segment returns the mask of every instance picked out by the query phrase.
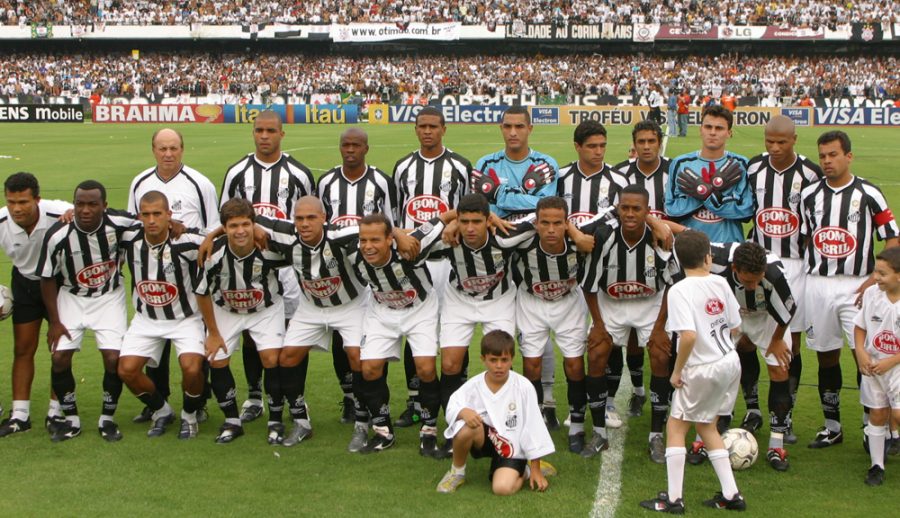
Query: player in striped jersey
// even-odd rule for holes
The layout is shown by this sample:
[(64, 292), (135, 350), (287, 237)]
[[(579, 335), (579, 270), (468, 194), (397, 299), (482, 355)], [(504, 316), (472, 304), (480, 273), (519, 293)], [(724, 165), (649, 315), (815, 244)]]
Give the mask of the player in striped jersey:
[(125, 260), (131, 272), (132, 298), (135, 314), (124, 337), (118, 367), (119, 376), (140, 401), (150, 409), (152, 425), (148, 432), (149, 437), (161, 436), (174, 420), (174, 412), (155, 382), (141, 371), (145, 365), (158, 364), (167, 341), (174, 343), (182, 373), (183, 405), (179, 439), (190, 439), (196, 437), (198, 430), (197, 412), (204, 404), (203, 392), (205, 381), (203, 369), (205, 331), (201, 317), (197, 310), (193, 289), (198, 279), (197, 250), (204, 237), (198, 233), (183, 233), (177, 238), (170, 235), (169, 227), (172, 216), (166, 195), (158, 191), (148, 191), (141, 196), (138, 215), (141, 223), (123, 236), (121, 244), (125, 251)]
[[(433, 107), (426, 107), (417, 113), (415, 123), (415, 133), (420, 145), (419, 149), (400, 159), (394, 167), (393, 178), (398, 194), (398, 226), (405, 229), (414, 229), (447, 211), (456, 207), (460, 199), (466, 193), (472, 167), (467, 159), (444, 147), (442, 139), (446, 133), (445, 117), (441, 111)], [(420, 406), (416, 400), (419, 382), (415, 377), (415, 367), (409, 343), (404, 346), (404, 366), (410, 398), (407, 402), (407, 408), (395, 422), (395, 426), (402, 427), (411, 426), (419, 418), (416, 407)], [(444, 290), (449, 274), (449, 264), (444, 260), (434, 260), (427, 262), (439, 296)]]
[(269, 444), (279, 444), (283, 441), (284, 427), (282, 423), (283, 399), (277, 367), (284, 334), (284, 311), (281, 286), (277, 270), (288, 265), (283, 254), (256, 249), (253, 239), (254, 208), (248, 200), (237, 198), (224, 203), (219, 216), (226, 234), (215, 239), (211, 256), (206, 260), (195, 291), (198, 305), (208, 332), (204, 352), (210, 361), (212, 389), (226, 418), (216, 439), (216, 443), (229, 443), (244, 434), (235, 399), (235, 381), (229, 366), (231, 356), (237, 347), (242, 332), (248, 330), (255, 343), (264, 371), (264, 386), (269, 405), (268, 440)]
[[(38, 181), (34, 175), (26, 172), (11, 174), (4, 182), (6, 205), (0, 212), (0, 245), (13, 264), (10, 285), (13, 297), (12, 308), (14, 352), (12, 367), (12, 410), (9, 417), (0, 422), (0, 437), (31, 429), (30, 410), (30, 397), (34, 374), (34, 356), (37, 350), (42, 321), (48, 317), (40, 290), (40, 277), (36, 275), (37, 263), (45, 233), (71, 205), (65, 202), (41, 199)], [(63, 420), (58, 401), (52, 396), (45, 421), (48, 431)]]
[(651, 458), (656, 463), (665, 463), (665, 448), (662, 432), (666, 417), (670, 389), (668, 381), (671, 344), (665, 329), (666, 314), (664, 302), (666, 290), (671, 283), (674, 264), (671, 253), (659, 248), (647, 222), (649, 211), (649, 194), (640, 185), (629, 185), (622, 192), (617, 208), (618, 220), (597, 226), (593, 233), (595, 245), (592, 254), (585, 262), (581, 283), (593, 323), (588, 336), (588, 374), (586, 384), (587, 397), (591, 409), (594, 436), (581, 453), (588, 459), (608, 447), (606, 432), (606, 412), (608, 383), (607, 364), (611, 353), (622, 355), (614, 347), (624, 347), (633, 331), (641, 347), (647, 347), (651, 358), (651, 398), (653, 405), (649, 450)]
[[(758, 389), (759, 365), (756, 359), (757, 349), (762, 353), (767, 364), (770, 383), (768, 403), (771, 429), (767, 455), (768, 462), (776, 471), (786, 471), (789, 465), (784, 444), (784, 436), (789, 427), (789, 415), (792, 405), (788, 375), (792, 352), (791, 345), (792, 337), (786, 332), (796, 311), (796, 303), (784, 268), (777, 255), (768, 252), (756, 242), (711, 244), (712, 262), (711, 272), (722, 276), (733, 290), (741, 309), (742, 320), (741, 335), (736, 344), (739, 356), (753, 356), (753, 362), (742, 360), (741, 385), (749, 408), (751, 399), (757, 399), (756, 408), (758, 413)], [(755, 372), (744, 367), (755, 363), (757, 367)]]
[(810, 185), (801, 192), (801, 233), (806, 242), (805, 255), (808, 273), (804, 304), (817, 310), (808, 312), (807, 345), (817, 353), (819, 366), (818, 375), (819, 394), (826, 422), (809, 446), (813, 448), (822, 448), (844, 441), (840, 420), (840, 391), (842, 384), (840, 354), (845, 335), (852, 344), (855, 317), (863, 291), (875, 283), (871, 275), (874, 267), (874, 236), (885, 241), (885, 249), (898, 244), (898, 226), (881, 190), (867, 181), (852, 174), (850, 168), (853, 158), (849, 136), (841, 131), (828, 131), (817, 138), (819, 161), (825, 179)]
[[(204, 230), (211, 229), (219, 226), (218, 208), (218, 198), (215, 186), (204, 175), (183, 163), (183, 136), (174, 129), (165, 128), (155, 131), (151, 140), (151, 146), (157, 165), (138, 174), (131, 183), (126, 210), (135, 214), (139, 213), (138, 202), (145, 193), (155, 191), (165, 194), (174, 219), (182, 222), (186, 227)], [(162, 353), (157, 362), (158, 367), (147, 367), (147, 373), (165, 400), (169, 395), (169, 382), (170, 344), (167, 340)], [(134, 419), (135, 422), (146, 422), (150, 420), (150, 409), (145, 407), (139, 416)]]
[[(805, 291), (806, 272), (800, 235), (800, 192), (823, 176), (820, 167), (794, 150), (797, 138), (794, 122), (788, 117), (779, 115), (772, 118), (766, 125), (764, 137), (766, 152), (751, 159), (748, 166), (748, 180), (754, 196), (754, 224), (747, 238), (757, 243), (780, 258), (791, 286), (791, 291), (800, 299)], [(795, 300), (798, 309), (790, 323), (792, 354), (789, 376), (792, 398), (795, 402), (802, 370), (801, 333), (808, 327), (801, 300)], [(754, 432), (762, 423), (761, 415), (758, 411), (758, 400), (754, 403), (752, 399), (747, 402), (748, 408), (753, 407), (757, 412), (748, 412), (741, 426)], [(759, 361), (754, 353), (751, 358), (739, 351), (742, 361), (742, 373), (759, 371)], [(785, 440), (789, 445), (797, 442), (789, 420)]]
[[(233, 198), (242, 198), (251, 201), (257, 214), (282, 219), (292, 218), (294, 204), (300, 197), (314, 194), (314, 180), (310, 170), (289, 154), (282, 152), (281, 144), (284, 134), (282, 122), (278, 114), (270, 110), (264, 110), (253, 121), (253, 134), (255, 151), (247, 155), (228, 169), (223, 185), (221, 200), (221, 205)], [(248, 399), (242, 404), (241, 420), (245, 422), (254, 420), (262, 414), (262, 380), (263, 368), (251, 337), (245, 332), (243, 339), (242, 356), (245, 374), (249, 389)], [(289, 319), (293, 314), (300, 295), (295, 276), (287, 268), (278, 272), (284, 290), (285, 318)], [(302, 368), (308, 367), (305, 361)]]
[[(398, 203), (396, 186), (390, 177), (376, 167), (366, 164), (366, 156), (369, 150), (367, 133), (359, 128), (351, 128), (342, 133), (339, 142), (342, 164), (331, 169), (318, 179), (317, 192), (325, 207), (328, 223), (335, 227), (357, 226), (359, 221), (365, 216), (376, 212), (384, 214), (393, 224), (396, 218)], [(334, 334), (332, 350), (334, 370), (344, 394), (342, 422), (347, 423), (353, 421), (354, 405), (352, 377), (352, 371), (339, 334)]]
[(51, 382), (67, 420), (57, 426), (51, 438), (55, 443), (80, 436), (81, 425), (76, 404), (75, 381), (72, 371), (73, 354), (80, 349), (85, 329), (92, 329), (104, 363), (102, 412), (98, 424), (101, 437), (110, 442), (121, 440), (122, 434), (113, 419), (123, 384), (117, 373), (117, 365), (123, 336), (127, 327), (125, 296), (119, 264), (121, 259), (119, 244), (123, 234), (135, 223), (130, 215), (107, 209), (105, 186), (96, 181), (88, 180), (77, 185), (74, 195), (74, 218), (71, 223), (57, 222), (46, 232), (36, 270), (41, 279), (41, 291), (50, 323), (47, 335), (52, 361)]
[(750, 190), (746, 175), (747, 159), (725, 149), (726, 142), (732, 135), (733, 114), (723, 106), (715, 105), (704, 109), (701, 119), (701, 150), (682, 155), (672, 160), (670, 167), (665, 200), (666, 213), (669, 217), (690, 228), (702, 231), (714, 242), (743, 242), (742, 222), (753, 215), (753, 194)]

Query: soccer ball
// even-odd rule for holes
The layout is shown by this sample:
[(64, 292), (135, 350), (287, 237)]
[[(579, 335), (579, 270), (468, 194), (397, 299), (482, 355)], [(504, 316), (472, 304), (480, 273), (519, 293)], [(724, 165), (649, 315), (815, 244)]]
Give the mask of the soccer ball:
[(0, 320), (4, 320), (12, 315), (13, 301), (13, 297), (10, 288), (4, 285), (0, 285)]
[(729, 460), (734, 471), (751, 468), (758, 456), (758, 445), (756, 440), (752, 433), (741, 428), (732, 428), (722, 435), (723, 442), (729, 453)]

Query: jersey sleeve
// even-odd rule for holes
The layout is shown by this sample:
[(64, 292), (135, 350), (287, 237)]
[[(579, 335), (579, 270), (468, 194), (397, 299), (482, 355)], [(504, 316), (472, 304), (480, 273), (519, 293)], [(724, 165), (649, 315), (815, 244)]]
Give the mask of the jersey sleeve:
[(37, 267), (35, 275), (44, 278), (54, 278), (59, 272), (61, 266), (59, 262), (57, 246), (62, 238), (66, 234), (62, 231), (63, 223), (56, 223), (45, 234), (38, 260)]
[(864, 330), (868, 331), (866, 323), (870, 314), (872, 305), (871, 302), (872, 298), (875, 293), (873, 290), (878, 290), (878, 286), (870, 286), (864, 293), (862, 301), (862, 306), (855, 316), (853, 320), (854, 325)]
[(520, 437), (520, 447), (525, 458), (530, 461), (551, 455), (555, 450), (554, 444), (542, 417), (534, 387), (529, 382), (520, 384), (520, 393), (519, 402), (523, 407), (523, 432)]
[(725, 280), (720, 278), (723, 286), (723, 291), (725, 295), (725, 314), (729, 328), (730, 329), (736, 329), (741, 325), (740, 306), (734, 293), (727, 284)]
[(868, 199), (868, 209), (871, 214), (875, 230), (877, 235), (880, 240), (884, 240), (897, 237), (900, 235), (896, 221), (881, 190), (876, 187), (873, 186), (865, 191), (869, 194)]
[(268, 235), (271, 244), (273, 242), (281, 247), (293, 245), (297, 241), (297, 237), (294, 225), (286, 221), (267, 217), (268, 216), (257, 215), (254, 222)]
[(768, 311), (771, 317), (780, 325), (788, 325), (796, 312), (796, 303), (780, 261), (768, 264), (766, 274), (773, 286), (768, 306)]
[(696, 325), (692, 314), (693, 310), (690, 306), (690, 301), (685, 295), (685, 290), (676, 285), (674, 288), (669, 290), (667, 301), (668, 318), (666, 324), (666, 330), (671, 333), (673, 332), (692, 331), (696, 332)]
[(604, 256), (604, 243), (609, 239), (612, 232), (612, 228), (606, 225), (597, 225), (593, 233), (594, 241), (594, 247), (590, 255), (586, 257), (582, 264), (581, 271), (581, 285), (584, 290), (591, 293), (599, 292), (599, 288), (598, 284), (603, 270)]
[(557, 189), (557, 180), (555, 175), (553, 181), (543, 187), (534, 194), (528, 194), (522, 191), (521, 187), (504, 184), (498, 187), (495, 206), (500, 209), (509, 212), (518, 212), (531, 211), (535, 210), (537, 204), (540, 199), (547, 196), (555, 196)]
[(126, 210), (133, 213), (137, 214), (139, 211), (137, 205), (137, 201), (135, 194), (136, 188), (136, 184), (141, 176), (141, 174), (133, 179), (130, 185), (128, 193), (128, 197), (126, 206)]
[(204, 210), (203, 218), (206, 223), (206, 227), (203, 231), (208, 232), (214, 230), (220, 226), (219, 204), (216, 190), (214, 186), (211, 182), (201, 184), (201, 194)]

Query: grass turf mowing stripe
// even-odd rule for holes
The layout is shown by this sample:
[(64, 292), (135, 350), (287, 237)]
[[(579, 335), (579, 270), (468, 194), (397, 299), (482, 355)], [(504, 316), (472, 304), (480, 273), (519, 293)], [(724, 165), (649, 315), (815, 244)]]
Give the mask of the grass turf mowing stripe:
[[(594, 518), (611, 518), (615, 516), (619, 503), (621, 492), (621, 469), (623, 461), (624, 448), (628, 430), (628, 418), (627, 414), (629, 389), (633, 390), (629, 376), (623, 375), (615, 401), (617, 409), (626, 409), (622, 414), (622, 426), (618, 429), (609, 429), (609, 449), (602, 454), (602, 461), (596, 494), (590, 516)], [(614, 352), (621, 353), (615, 347)]]

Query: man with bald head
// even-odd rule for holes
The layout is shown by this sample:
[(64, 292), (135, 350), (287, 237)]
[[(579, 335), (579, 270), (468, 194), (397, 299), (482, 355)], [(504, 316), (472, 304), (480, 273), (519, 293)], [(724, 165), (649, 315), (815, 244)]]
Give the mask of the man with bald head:
[[(130, 187), (126, 209), (133, 214), (139, 214), (139, 200), (147, 193), (153, 191), (161, 192), (167, 197), (172, 214), (171, 219), (180, 221), (188, 228), (195, 228), (203, 231), (219, 226), (218, 201), (216, 189), (210, 180), (198, 171), (185, 165), (183, 161), (184, 144), (182, 135), (174, 129), (164, 128), (154, 132), (151, 141), (151, 147), (157, 164), (145, 170), (136, 176)], [(167, 342), (156, 368), (147, 368), (147, 374), (152, 379), (163, 398), (169, 398), (169, 368), (170, 344)], [(152, 412), (147, 407), (135, 418), (135, 422), (146, 422), (150, 420)]]
[[(765, 129), (765, 152), (751, 159), (748, 165), (748, 179), (754, 202), (754, 224), (747, 237), (781, 259), (793, 294), (804, 294), (806, 274), (800, 235), (801, 211), (800, 206), (802, 189), (822, 178), (822, 171), (819, 166), (793, 150), (797, 141), (794, 121), (788, 117), (779, 114), (771, 119)], [(755, 348), (742, 339), (737, 346), (742, 366), (741, 383), (748, 410), (741, 426), (753, 433), (763, 424), (758, 399), (758, 382), (760, 367)], [(805, 312), (799, 298), (797, 310), (790, 324), (792, 357), (788, 370), (788, 382), (772, 382), (770, 399), (795, 397), (801, 375), (800, 335), (807, 327)], [(784, 435), (784, 441), (790, 444), (796, 442), (788, 417), (788, 431)], [(772, 449), (781, 448), (777, 443)]]

